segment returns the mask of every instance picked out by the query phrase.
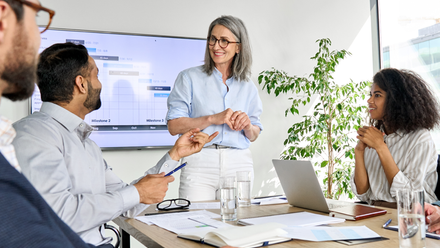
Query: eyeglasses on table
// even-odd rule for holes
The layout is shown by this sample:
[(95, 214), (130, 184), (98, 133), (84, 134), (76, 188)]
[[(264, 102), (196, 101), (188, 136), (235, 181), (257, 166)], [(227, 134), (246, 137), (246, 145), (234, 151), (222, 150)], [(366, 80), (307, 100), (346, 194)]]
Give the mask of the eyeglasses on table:
[(166, 211), (169, 210), (184, 209), (188, 209), (190, 205), (191, 204), (189, 200), (182, 198), (176, 198), (178, 199), (173, 199), (165, 200), (157, 204), (156, 206), (158, 210)]

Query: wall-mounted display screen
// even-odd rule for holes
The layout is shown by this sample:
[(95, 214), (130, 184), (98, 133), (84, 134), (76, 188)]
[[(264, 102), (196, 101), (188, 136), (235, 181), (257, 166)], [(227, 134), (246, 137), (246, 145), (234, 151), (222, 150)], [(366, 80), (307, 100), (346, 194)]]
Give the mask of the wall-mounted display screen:
[[(85, 121), (95, 128), (90, 137), (103, 149), (120, 149), (129, 148), (133, 149), (154, 148), (172, 146), (177, 138), (170, 135), (167, 129), (166, 120), (167, 106), (166, 102), (178, 73), (187, 68), (203, 64), (206, 40), (202, 39), (171, 37), (117, 33), (107, 33), (76, 30), (50, 29), (41, 35), (41, 43), (40, 52), (55, 43), (71, 42), (84, 45), (94, 59), (99, 70), (99, 79), (102, 84), (101, 98), (102, 102), (101, 108), (87, 115)], [(31, 98), (31, 113), (39, 110), (42, 104), (38, 87)]]

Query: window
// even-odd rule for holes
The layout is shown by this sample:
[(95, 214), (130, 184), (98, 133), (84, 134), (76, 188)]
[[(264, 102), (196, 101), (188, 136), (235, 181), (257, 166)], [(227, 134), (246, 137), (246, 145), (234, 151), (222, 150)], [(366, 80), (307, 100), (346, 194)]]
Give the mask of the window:
[[(430, 84), (431, 88), (440, 101), (440, 0), (378, 0), (381, 62), (381, 68), (393, 67), (393, 68), (413, 70), (419, 74)], [(437, 148), (440, 154), (440, 130), (435, 130), (431, 132)]]

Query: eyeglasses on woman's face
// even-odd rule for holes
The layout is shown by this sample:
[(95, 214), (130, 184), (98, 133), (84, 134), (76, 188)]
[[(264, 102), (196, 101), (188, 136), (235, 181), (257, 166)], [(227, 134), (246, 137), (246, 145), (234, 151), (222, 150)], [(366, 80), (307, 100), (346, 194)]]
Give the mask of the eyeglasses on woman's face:
[(211, 36), (207, 38), (209, 46), (215, 46), (216, 42), (218, 41), (219, 46), (224, 49), (227, 48), (230, 43), (241, 43), (239, 42), (235, 42), (229, 41), (226, 39), (222, 38), (218, 39), (212, 35)]

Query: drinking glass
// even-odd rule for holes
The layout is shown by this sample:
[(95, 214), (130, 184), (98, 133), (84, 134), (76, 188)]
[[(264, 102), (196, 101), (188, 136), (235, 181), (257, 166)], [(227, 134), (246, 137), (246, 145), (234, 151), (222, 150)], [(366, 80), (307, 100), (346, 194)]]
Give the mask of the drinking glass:
[(237, 191), (238, 203), (239, 207), (248, 207), (251, 205), (251, 201), (250, 197), (251, 193), (251, 189), (250, 172), (248, 171), (237, 171)]
[(221, 219), (224, 221), (236, 221), (237, 219), (237, 199), (236, 194), (235, 177), (233, 176), (229, 176), (227, 177), (221, 177), (220, 180), (220, 195), (221, 215)]
[(397, 193), (398, 217), (399, 233), (399, 242), (400, 248), (425, 248), (425, 239), (426, 231), (425, 227), (424, 196), (424, 190), (417, 191), (413, 191), (404, 189), (406, 190), (398, 190)]

